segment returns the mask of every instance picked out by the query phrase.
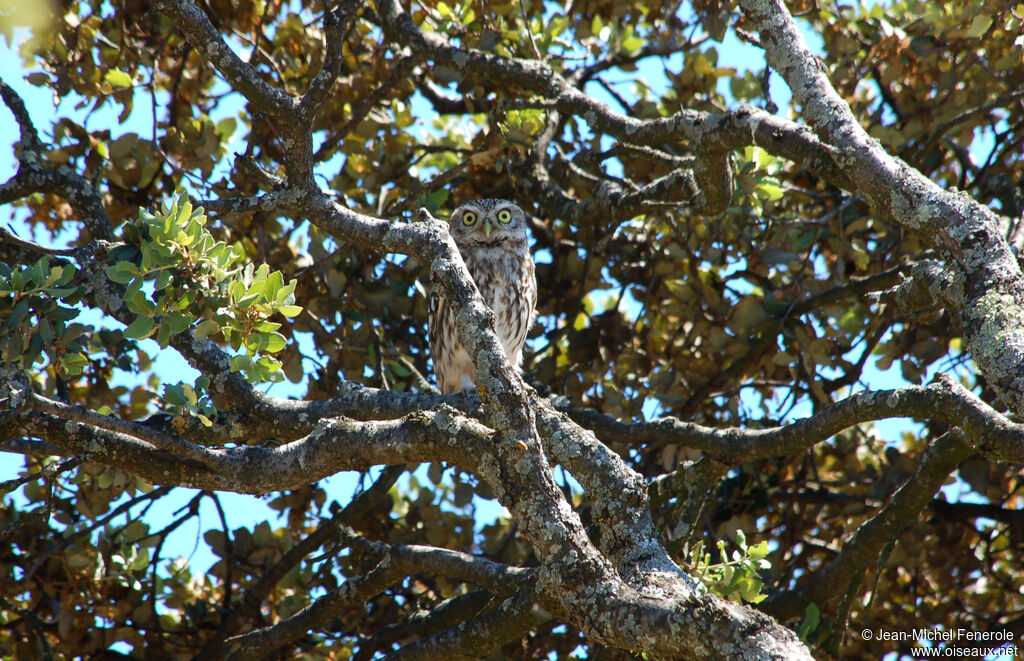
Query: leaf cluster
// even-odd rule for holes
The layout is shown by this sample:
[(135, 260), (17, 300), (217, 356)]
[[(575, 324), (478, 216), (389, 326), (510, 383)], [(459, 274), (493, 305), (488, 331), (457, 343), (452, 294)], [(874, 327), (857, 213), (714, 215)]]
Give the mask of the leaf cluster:
[(738, 530), (736, 537), (737, 549), (728, 555), (726, 542), (722, 539), (717, 542), (720, 559), (719, 563), (711, 563), (711, 553), (704, 551), (703, 540), (699, 540), (692, 550), (693, 561), (691, 568), (694, 576), (700, 580), (707, 589), (722, 597), (738, 603), (748, 603), (757, 604), (765, 599), (762, 572), (770, 568), (772, 564), (766, 559), (770, 552), (767, 540), (748, 547), (743, 530)]
[(125, 244), (111, 251), (111, 259), (117, 261), (105, 269), (110, 281), (126, 286), (123, 296), (124, 303), (135, 318), (124, 331), (127, 338), (138, 339), (154, 336), (161, 348), (166, 348), (172, 337), (194, 327), (198, 340), (218, 333), (236, 352), (245, 350), (232, 358), (232, 371), (242, 372), (253, 382), (282, 380), (281, 363), (272, 357), (286, 346), (286, 338), (277, 332), (282, 325), (269, 319), (276, 314), (294, 318), (303, 308), (294, 304), (295, 282), (285, 283), (282, 274), (263, 264), (256, 268), (252, 263), (244, 264), (244, 252), (215, 239), (205, 227), (206, 218), (201, 208), (194, 208), (188, 201), (175, 197), (157, 214), (141, 212), (137, 223), (124, 225)]
[(62, 377), (73, 377), (80, 374), (87, 363), (86, 346), (81, 339), (85, 327), (79, 323), (71, 323), (78, 315), (77, 306), (86, 288), (72, 282), (77, 274), (75, 266), (68, 263), (51, 265), (50, 257), (44, 256), (33, 264), (13, 266), (0, 262), (0, 359), (3, 363), (20, 365), (21, 369), (30, 369), (45, 356), (48, 362)]

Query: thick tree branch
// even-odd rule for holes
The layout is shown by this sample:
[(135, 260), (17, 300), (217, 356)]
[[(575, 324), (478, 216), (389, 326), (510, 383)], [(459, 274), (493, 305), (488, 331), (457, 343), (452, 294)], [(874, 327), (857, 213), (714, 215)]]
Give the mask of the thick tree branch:
[(325, 420), (305, 438), (276, 447), (245, 446), (225, 449), (210, 449), (204, 463), (163, 452), (146, 442), (127, 434), (69, 420), (48, 413), (30, 410), (0, 421), (0, 436), (7, 438), (30, 437), (52, 442), (74, 456), (83, 455), (91, 460), (126, 467), (152, 483), (257, 494), (302, 486), (342, 470), (361, 470), (374, 465), (447, 460), (471, 472), (479, 472), (481, 463), (491, 454), (491, 432), (477, 422), (463, 417), (452, 409), (443, 407), (439, 412), (414, 412), (399, 420), (359, 422), (345, 419)]
[[(0, 227), (0, 261), (9, 265), (18, 264), (30, 264), (45, 256), (75, 256), (80, 254), (81, 248), (50, 248), (35, 242), (24, 239), (4, 228)], [(69, 263), (58, 257), (53, 259), (52, 263)]]
[(592, 518), (601, 532), (599, 543), (603, 553), (614, 562), (621, 576), (641, 586), (649, 572), (676, 574), (679, 580), (692, 589), (697, 585), (676, 566), (660, 543), (660, 536), (654, 524), (647, 498), (647, 487), (642, 477), (627, 466), (621, 458), (598, 440), (591, 432), (580, 427), (567, 416), (554, 410), (543, 400), (539, 398), (533, 400), (538, 417), (538, 427), (544, 439), (544, 447), (553, 460), (569, 470), (584, 488), (593, 509)]
[(83, 407), (70, 405), (38, 395), (31, 391), (26, 391), (20, 394), (25, 399), (26, 407), (50, 414), (55, 417), (74, 423), (82, 423), (98, 428), (116, 432), (128, 437), (133, 437), (149, 444), (156, 449), (179, 455), (205, 465), (212, 469), (217, 469), (217, 458), (207, 448), (194, 444), (175, 435), (159, 432), (139, 423), (127, 421), (111, 416), (101, 415)]
[(1024, 425), (1011, 421), (943, 374), (926, 387), (913, 386), (894, 390), (861, 392), (824, 408), (810, 416), (787, 425), (764, 429), (717, 429), (668, 417), (648, 422), (628, 423), (598, 412), (573, 405), (563, 398), (553, 398), (554, 405), (567, 413), (583, 426), (593, 430), (608, 442), (647, 444), (650, 449), (666, 444), (677, 444), (699, 449), (719, 461), (730, 465), (778, 456), (792, 456), (854, 424), (894, 417), (910, 417), (921, 420), (939, 420), (961, 428), (978, 451), (995, 460), (1010, 463), (1024, 463)]
[(668, 550), (674, 556), (678, 555), (697, 530), (698, 521), (710, 496), (728, 472), (729, 466), (706, 456), (694, 462), (688, 462), (671, 473), (660, 476), (651, 481), (649, 488), (652, 507), (659, 511), (659, 518), (669, 522), (669, 537)]

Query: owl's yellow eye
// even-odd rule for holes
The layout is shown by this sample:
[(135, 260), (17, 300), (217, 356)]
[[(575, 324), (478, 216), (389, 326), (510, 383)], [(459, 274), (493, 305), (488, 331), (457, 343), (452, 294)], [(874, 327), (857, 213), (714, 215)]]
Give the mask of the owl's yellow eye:
[(470, 211), (468, 211), (463, 214), (462, 221), (465, 226), (470, 226), (474, 225), (477, 220), (477, 214)]
[(507, 209), (501, 209), (497, 214), (497, 219), (502, 223), (508, 223), (511, 221), (512, 217), (511, 211)]

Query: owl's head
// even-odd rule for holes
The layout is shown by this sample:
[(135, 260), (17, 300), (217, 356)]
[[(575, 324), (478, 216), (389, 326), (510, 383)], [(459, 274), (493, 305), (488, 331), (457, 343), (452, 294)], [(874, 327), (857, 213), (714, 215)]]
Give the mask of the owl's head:
[(525, 213), (514, 203), (501, 199), (482, 199), (465, 203), (455, 210), (450, 219), (450, 232), (458, 245), (498, 245), (512, 241), (525, 241), (527, 237), (527, 221)]

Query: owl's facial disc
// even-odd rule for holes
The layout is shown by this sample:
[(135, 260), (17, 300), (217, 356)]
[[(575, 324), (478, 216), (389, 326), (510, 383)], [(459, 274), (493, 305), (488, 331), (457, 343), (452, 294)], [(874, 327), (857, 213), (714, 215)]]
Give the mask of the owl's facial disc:
[(468, 203), (458, 208), (451, 218), (450, 230), (460, 246), (494, 247), (502, 246), (510, 242), (516, 242), (525, 238), (525, 223), (522, 210), (506, 200), (486, 199)]

